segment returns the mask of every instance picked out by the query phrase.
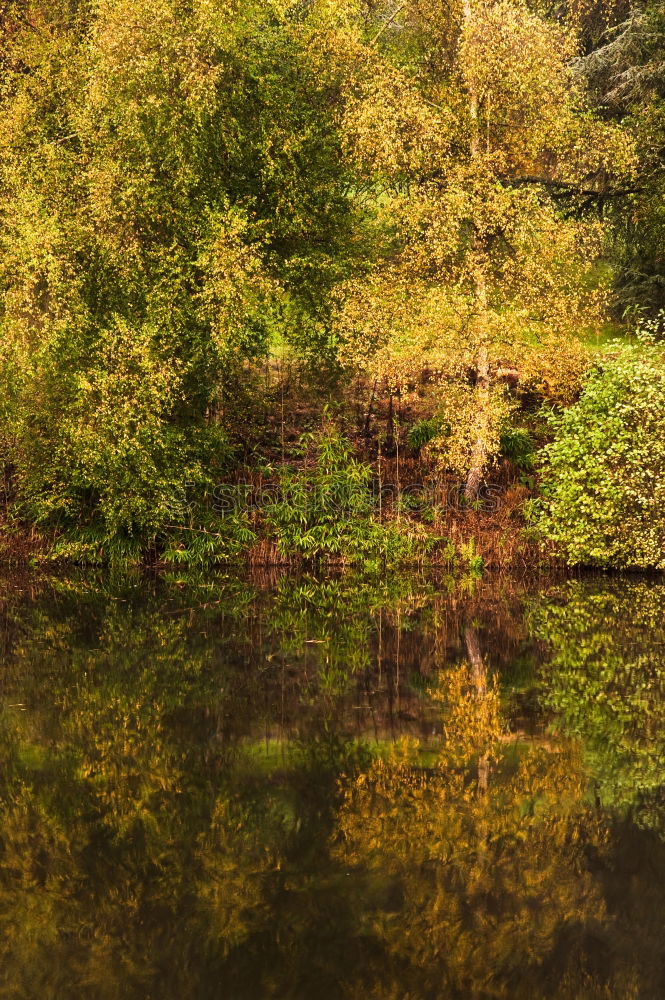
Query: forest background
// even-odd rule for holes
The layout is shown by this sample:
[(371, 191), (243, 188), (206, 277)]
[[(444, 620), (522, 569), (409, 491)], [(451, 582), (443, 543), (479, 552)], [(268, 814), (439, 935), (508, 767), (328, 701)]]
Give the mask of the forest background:
[(3, 558), (197, 566), (223, 561), (360, 563), (371, 568), (408, 561), (464, 562), (472, 569), (563, 560), (572, 565), (665, 569), (665, 354), (661, 345), (665, 299), (665, 3), (438, 0), (1, 0), (0, 9), (0, 548)]

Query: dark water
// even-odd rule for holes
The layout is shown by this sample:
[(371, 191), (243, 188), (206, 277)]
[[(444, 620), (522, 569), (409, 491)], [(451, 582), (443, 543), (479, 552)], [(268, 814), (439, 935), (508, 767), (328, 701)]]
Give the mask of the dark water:
[(457, 581), (400, 575), (383, 579), (210, 578), (196, 582), (86, 575), (58, 579), (4, 578), (0, 587), (0, 997), (69, 1000), (328, 998), (518, 998), (665, 998), (665, 583), (649, 580)]

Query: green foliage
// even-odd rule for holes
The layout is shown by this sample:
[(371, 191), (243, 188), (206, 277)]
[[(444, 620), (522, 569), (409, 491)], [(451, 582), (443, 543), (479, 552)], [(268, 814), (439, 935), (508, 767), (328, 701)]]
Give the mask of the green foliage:
[(530, 622), (534, 635), (547, 642), (552, 654), (542, 669), (542, 701), (547, 708), (556, 712), (559, 726), (566, 732), (582, 738), (602, 803), (630, 811), (639, 822), (664, 832), (662, 811), (658, 806), (665, 760), (665, 588), (661, 582), (627, 579), (612, 581), (572, 581), (535, 601)]
[(533, 440), (529, 432), (524, 429), (507, 426), (503, 429), (500, 439), (501, 455), (509, 460), (523, 472), (527, 472), (533, 469), (535, 460), (535, 448)]
[(637, 183), (629, 185), (614, 202), (611, 213), (615, 224), (615, 237), (613, 251), (618, 299), (624, 305), (644, 309), (654, 314), (665, 305), (665, 269), (662, 250), (665, 237), (665, 213), (664, 208), (665, 174), (662, 155), (665, 127), (665, 5), (661, 0), (646, 0), (642, 3), (629, 5), (626, 19), (613, 31), (604, 35), (599, 45), (579, 64), (606, 115), (613, 115), (634, 138), (637, 155)]
[(417, 453), (434, 439), (442, 432), (441, 421), (434, 418), (417, 421), (410, 429), (408, 435), (408, 440), (409, 446), (413, 451)]
[(460, 549), (460, 556), (471, 578), (481, 578), (484, 568), (484, 561), (482, 556), (478, 552), (476, 546), (475, 538), (471, 537), (468, 542), (463, 544)]
[(299, 468), (283, 468), (280, 475), (281, 494), (266, 507), (266, 521), (276, 540), (280, 551), (285, 557), (294, 556), (307, 560), (360, 561), (371, 564), (418, 559), (436, 544), (436, 539), (427, 537), (413, 525), (379, 521), (377, 517), (377, 499), (373, 493), (371, 469), (354, 458), (349, 443), (331, 423), (318, 433), (302, 437), (303, 465)]
[(535, 519), (542, 538), (554, 543), (569, 563), (602, 567), (665, 568), (665, 440), (662, 429), (665, 418), (665, 351), (654, 341), (643, 337), (636, 345), (616, 345), (598, 369), (593, 372), (578, 403), (551, 421), (555, 439), (542, 453), (542, 500)]
[(174, 529), (169, 533), (167, 545), (161, 555), (162, 561), (170, 565), (181, 566), (191, 569), (219, 564), (242, 556), (258, 538), (250, 523), (248, 514), (227, 514), (218, 524), (212, 525), (208, 528), (198, 527)]
[(0, 218), (0, 446), (13, 471), (19, 516), (66, 540), (60, 550), (103, 559), (112, 551), (137, 555), (161, 547), (172, 526), (189, 526), (177, 513), (186, 482), (203, 495), (232, 462), (237, 400), (278, 330), (292, 332), (295, 344), (308, 332), (312, 352), (325, 340), (329, 290), (362, 251), (335, 119), (340, 73), (323, 71), (308, 47), (308, 33), (317, 29), (315, 11), (305, 32), (274, 5), (194, 2), (185, 9), (177, 0), (111, 0), (98, 4), (71, 5), (51, 0), (26, 14), (10, 3), (0, 22)]
[(210, 481), (211, 472), (229, 458), (230, 449), (222, 428), (200, 424), (195, 418), (174, 420), (174, 414), (188, 405), (186, 365), (177, 363), (161, 345), (158, 330), (133, 327), (118, 318), (102, 339), (78, 336), (75, 330), (65, 329), (31, 357), (21, 422), (23, 433), (31, 439), (20, 443), (20, 510), (39, 523), (78, 523), (82, 513), (97, 520), (102, 534), (112, 538), (125, 533), (150, 540), (165, 525), (173, 522), (182, 483), (188, 481), (203, 485)]

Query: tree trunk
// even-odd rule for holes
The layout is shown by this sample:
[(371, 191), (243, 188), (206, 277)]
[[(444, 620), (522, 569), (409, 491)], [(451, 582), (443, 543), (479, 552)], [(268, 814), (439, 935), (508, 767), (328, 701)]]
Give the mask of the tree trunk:
[(367, 412), (364, 424), (363, 433), (364, 437), (368, 438), (370, 434), (371, 420), (373, 408), (377, 385), (377, 378), (374, 382)]
[(392, 395), (392, 391), (389, 395), (389, 400), (388, 413), (386, 423), (386, 432), (385, 453), (389, 456), (393, 456), (395, 449), (394, 420), (393, 393)]
[[(469, 502), (477, 499), (487, 459), (488, 431), (490, 392), (490, 372), (489, 357), (485, 330), (487, 307), (487, 293), (485, 275), (479, 260), (483, 250), (480, 236), (477, 232), (474, 241), (474, 249), (476, 256), (475, 292), (480, 334), (476, 365), (476, 415), (475, 438), (465, 486), (465, 497)], [(479, 99), (474, 85), (470, 84), (468, 92), (470, 127), (470, 152), (472, 161), (477, 160), (481, 153), (481, 140), (479, 124)], [(472, 0), (464, 0), (463, 10), (465, 26), (468, 30), (473, 15)]]
[(476, 415), (475, 438), (470, 464), (465, 486), (465, 496), (468, 501), (475, 501), (478, 497), (483, 474), (487, 460), (488, 450), (490, 390), (490, 373), (488, 353), (486, 345), (481, 343), (478, 353), (476, 375)]

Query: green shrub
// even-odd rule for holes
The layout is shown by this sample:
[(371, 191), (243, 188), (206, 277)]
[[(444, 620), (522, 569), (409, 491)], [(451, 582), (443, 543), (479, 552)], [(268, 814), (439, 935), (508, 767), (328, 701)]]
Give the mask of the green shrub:
[(435, 418), (430, 419), (424, 419), (417, 422), (411, 427), (408, 433), (408, 440), (409, 446), (413, 451), (417, 453), (434, 439), (442, 430), (441, 421)]
[(266, 522), (283, 556), (300, 558), (307, 561), (328, 560), (371, 564), (415, 559), (427, 552), (436, 542), (411, 523), (380, 522), (376, 516), (377, 499), (372, 489), (372, 469), (354, 459), (349, 442), (330, 424), (316, 435), (306, 435), (301, 439), (305, 462), (301, 468), (284, 468), (280, 476), (280, 493), (265, 509)]
[(12, 434), (11, 457), (16, 466), (14, 477), (16, 493), (13, 515), (39, 526), (45, 537), (55, 539), (52, 557), (88, 563), (137, 562), (158, 552), (174, 527), (192, 526), (183, 502), (185, 485), (199, 497), (210, 490), (233, 456), (225, 429), (187, 412), (191, 387), (183, 369), (163, 346), (159, 330), (118, 320), (101, 337), (67, 327), (53, 333), (21, 368), (22, 398), (2, 424)]
[(665, 569), (665, 349), (645, 336), (635, 345), (614, 344), (606, 360), (591, 374), (579, 402), (551, 421), (556, 436), (542, 453), (542, 499), (534, 515), (540, 537), (554, 543), (570, 564), (637, 569)]
[(529, 432), (521, 428), (513, 428), (508, 426), (502, 430), (500, 440), (501, 456), (510, 460), (521, 472), (527, 472), (533, 469), (536, 453), (533, 441)]

